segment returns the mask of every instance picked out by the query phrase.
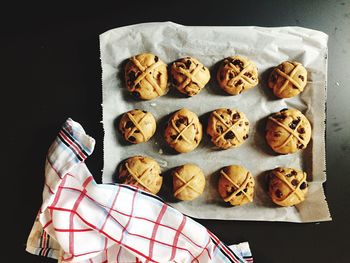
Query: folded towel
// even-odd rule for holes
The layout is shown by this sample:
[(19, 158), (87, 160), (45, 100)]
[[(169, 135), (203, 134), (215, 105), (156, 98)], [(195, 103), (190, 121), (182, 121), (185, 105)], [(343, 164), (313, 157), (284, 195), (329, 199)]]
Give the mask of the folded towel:
[(96, 263), (109, 262), (253, 262), (248, 243), (243, 243), (228, 247), (202, 225), (189, 218), (165, 203), (157, 196), (128, 185), (115, 184), (97, 184), (83, 161), (92, 153), (95, 143), (94, 139), (87, 135), (80, 124), (68, 118), (48, 152), (45, 169), (45, 181), (42, 204), (27, 242), (27, 251), (34, 254), (55, 258), (60, 262), (92, 262)]

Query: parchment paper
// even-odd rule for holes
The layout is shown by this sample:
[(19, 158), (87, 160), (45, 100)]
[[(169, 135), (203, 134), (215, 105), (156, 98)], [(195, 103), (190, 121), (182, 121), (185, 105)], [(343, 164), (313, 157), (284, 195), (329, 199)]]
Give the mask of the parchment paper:
[[(326, 179), (325, 168), (325, 116), (327, 61), (327, 43), (328, 37), (325, 33), (300, 27), (265, 28), (259, 27), (204, 27), (184, 26), (168, 22), (139, 24), (113, 29), (102, 34), (100, 38), (103, 96), (104, 158), (103, 183), (115, 182), (117, 165), (123, 160), (134, 155), (147, 155), (157, 160), (161, 166), (164, 173), (165, 181), (161, 195), (172, 205), (183, 213), (196, 218), (234, 220), (251, 220), (305, 222), (326, 221), (331, 219), (322, 186)], [(167, 95), (151, 101), (137, 101), (128, 94), (123, 79), (123, 68), (125, 60), (132, 56), (144, 52), (152, 52), (168, 63), (185, 56), (193, 56), (211, 69), (211, 80), (204, 90), (194, 97), (185, 98), (172, 88)], [(192, 152), (184, 154), (174, 154), (168, 151), (163, 138), (164, 124), (170, 114), (184, 106), (199, 115), (204, 127), (209, 112), (219, 107), (234, 108), (243, 111), (251, 122), (250, 137), (241, 147), (227, 150), (216, 150), (205, 134), (199, 147)], [(272, 113), (288, 107), (299, 109), (307, 116), (313, 128), (312, 139), (306, 150), (287, 155), (275, 155), (266, 144), (264, 134), (266, 117)], [(292, 167), (305, 170), (308, 174), (309, 190), (306, 200), (299, 205), (287, 208), (278, 207), (271, 202), (265, 190), (264, 172), (279, 166)], [(237, 54), (245, 56), (256, 62), (259, 71), (260, 85), (237, 96), (229, 96), (220, 90), (215, 79), (217, 63), (226, 57)], [(252, 172), (256, 180), (255, 198), (253, 203), (238, 207), (230, 207), (224, 204), (217, 192), (217, 171), (222, 167), (231, 164), (242, 165)], [(305, 90), (301, 95), (288, 99), (276, 99), (266, 85), (267, 76), (270, 69), (285, 60), (295, 60), (300, 62), (308, 69), (308, 83)], [(168, 171), (174, 167), (189, 162), (199, 165), (205, 173), (207, 180), (205, 191), (199, 198), (189, 202), (175, 202), (167, 197), (172, 188)], [(121, 114), (136, 107), (153, 113), (158, 122), (156, 135), (148, 142), (137, 145), (129, 145), (124, 143), (116, 128)]]

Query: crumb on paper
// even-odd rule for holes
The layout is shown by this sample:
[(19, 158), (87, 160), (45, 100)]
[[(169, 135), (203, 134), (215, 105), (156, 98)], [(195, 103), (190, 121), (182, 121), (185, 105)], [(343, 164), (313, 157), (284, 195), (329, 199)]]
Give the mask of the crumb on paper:
[(339, 88), (340, 85), (339, 82), (336, 82), (336, 84)]
[(158, 105), (157, 104), (153, 102), (154, 103), (149, 104), (154, 107), (154, 106)]
[(157, 161), (161, 167), (167, 167), (168, 165), (167, 161), (159, 159)]
[(163, 150), (161, 149), (160, 148), (158, 152), (160, 153), (158, 154), (163, 154)]

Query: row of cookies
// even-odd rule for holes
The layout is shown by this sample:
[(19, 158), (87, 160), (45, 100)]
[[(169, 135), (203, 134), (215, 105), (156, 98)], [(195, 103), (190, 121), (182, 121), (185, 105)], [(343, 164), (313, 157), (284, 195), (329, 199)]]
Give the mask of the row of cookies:
[[(166, 94), (168, 87), (168, 73), (167, 66), (158, 56), (149, 53), (145, 53), (131, 57), (125, 67), (125, 82), (128, 90), (134, 97), (145, 100), (149, 100)], [(257, 68), (254, 62), (243, 56), (232, 56), (224, 59), (219, 68), (216, 74), (219, 86), (227, 93), (231, 95), (236, 95), (241, 93), (256, 86), (259, 81)], [(210, 73), (209, 69), (196, 59), (192, 57), (186, 57), (177, 60), (171, 64), (171, 84), (176, 87), (178, 91), (188, 96), (193, 96), (199, 93), (210, 80)], [(268, 85), (276, 96), (280, 98), (289, 98), (297, 95), (304, 90), (307, 82), (307, 70), (298, 62), (285, 61), (276, 67), (271, 73), (268, 80)]]
[[(268, 117), (266, 128), (266, 140), (270, 147), (276, 152), (282, 154), (294, 153), (300, 149), (305, 149), (311, 138), (311, 125), (307, 118), (299, 111), (295, 109), (284, 109), (279, 112), (275, 113)], [(248, 139), (250, 123), (244, 113), (233, 109), (220, 108), (211, 112), (208, 122), (207, 129), (207, 133), (213, 143), (221, 149), (227, 149), (233, 147), (238, 147)], [(197, 115), (188, 109), (183, 108), (175, 112), (168, 121), (164, 134), (164, 138), (168, 145), (180, 153), (185, 153), (194, 150), (199, 144), (202, 138), (202, 126)], [(148, 141), (155, 133), (156, 129), (156, 121), (153, 115), (149, 112), (136, 109), (124, 113), (119, 122), (119, 129), (124, 139), (131, 143), (135, 144)]]
[[(278, 167), (268, 172), (268, 193), (274, 203), (281, 206), (292, 206), (300, 203), (304, 200), (308, 190), (307, 177), (306, 173), (292, 168)], [(218, 187), (218, 191), (222, 199), (233, 206), (242, 205), (253, 201), (255, 184), (254, 178), (250, 172), (242, 166), (235, 165), (231, 165), (222, 168), (219, 173)], [(156, 194), (160, 191), (163, 181), (159, 164), (150, 157), (142, 156), (136, 156), (126, 159), (119, 167), (119, 182), (126, 184), (136, 186), (146, 191)], [(205, 177), (202, 171), (197, 165), (191, 164), (185, 164), (174, 168), (171, 172), (173, 183), (173, 193), (174, 197), (180, 200), (187, 201), (192, 200), (198, 197), (203, 193), (206, 182)]]

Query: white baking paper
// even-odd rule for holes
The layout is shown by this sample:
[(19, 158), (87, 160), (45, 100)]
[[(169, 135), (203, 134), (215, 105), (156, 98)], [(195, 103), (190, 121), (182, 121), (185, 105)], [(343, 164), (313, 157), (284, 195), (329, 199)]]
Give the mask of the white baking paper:
[[(169, 22), (164, 23), (148, 23), (122, 27), (107, 31), (100, 36), (103, 96), (104, 158), (103, 183), (115, 182), (116, 167), (122, 160), (135, 155), (148, 155), (159, 162), (166, 178), (163, 193), (170, 191), (169, 180), (167, 171), (176, 166), (190, 162), (199, 165), (205, 173), (207, 180), (205, 191), (198, 199), (188, 202), (173, 202), (167, 199), (170, 204), (185, 214), (196, 218), (234, 220), (250, 220), (304, 222), (326, 221), (331, 219), (322, 186), (326, 179), (325, 168), (325, 115), (327, 64), (327, 43), (328, 37), (325, 33), (300, 27), (265, 28), (261, 27), (224, 27), (184, 26)], [(167, 63), (185, 56), (193, 56), (211, 69), (212, 78), (208, 85), (196, 96), (186, 99), (173, 89), (166, 95), (150, 101), (137, 101), (128, 94), (123, 79), (123, 62), (131, 56), (146, 52), (154, 53)], [(217, 108), (235, 108), (245, 113), (251, 123), (250, 137), (241, 147), (225, 150), (216, 150), (205, 134), (198, 148), (187, 154), (171, 154), (166, 149), (163, 134), (162, 124), (169, 114), (184, 107), (194, 112), (204, 121), (208, 113)], [(294, 154), (284, 155), (272, 154), (265, 141), (264, 122), (269, 114), (290, 107), (301, 110), (311, 122), (313, 128), (312, 139), (306, 150)], [(299, 205), (287, 208), (278, 207), (271, 202), (265, 190), (263, 172), (279, 166), (292, 167), (305, 170), (308, 174), (309, 192), (305, 201)], [(215, 79), (215, 64), (225, 58), (234, 55), (243, 55), (254, 61), (258, 65), (260, 85), (237, 96), (228, 96), (221, 91)], [(224, 204), (217, 192), (217, 172), (221, 167), (232, 164), (242, 165), (252, 172), (256, 180), (255, 198), (253, 203), (237, 207), (230, 207)], [(266, 86), (267, 71), (285, 60), (293, 60), (301, 62), (308, 69), (308, 85), (301, 95), (288, 99), (276, 99)], [(151, 111), (158, 121), (157, 133), (149, 142), (136, 145), (128, 145), (124, 143), (116, 128), (117, 119), (122, 113), (135, 108)]]

